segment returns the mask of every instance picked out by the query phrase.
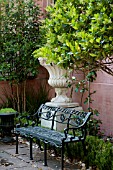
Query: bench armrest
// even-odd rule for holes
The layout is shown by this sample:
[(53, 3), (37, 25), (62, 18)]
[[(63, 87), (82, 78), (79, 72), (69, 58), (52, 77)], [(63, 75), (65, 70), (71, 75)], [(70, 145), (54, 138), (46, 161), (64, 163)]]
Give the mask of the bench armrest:
[(86, 127), (85, 126), (83, 127), (79, 126), (81, 127), (69, 128), (65, 128), (64, 130), (65, 138), (68, 138), (68, 135), (71, 135), (71, 139), (75, 138), (76, 137), (81, 138), (85, 138), (86, 136)]
[(70, 138), (76, 138), (74, 137), (83, 138), (85, 139), (87, 132), (87, 123), (90, 118), (90, 116), (93, 114), (90, 112), (82, 112), (76, 111), (78, 112), (73, 112), (73, 114), (71, 114), (69, 119), (68, 120), (68, 124), (67, 128), (64, 129), (65, 138), (69, 137), (67, 136), (69, 135), (73, 136)]

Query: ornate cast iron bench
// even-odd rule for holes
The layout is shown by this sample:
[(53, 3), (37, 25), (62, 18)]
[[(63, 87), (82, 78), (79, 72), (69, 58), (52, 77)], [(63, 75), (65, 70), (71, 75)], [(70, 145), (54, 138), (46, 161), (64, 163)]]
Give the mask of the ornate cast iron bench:
[[(47, 166), (47, 145), (48, 143), (53, 146), (61, 148), (61, 169), (63, 170), (64, 164), (64, 145), (67, 145), (68, 143), (77, 142), (82, 142), (84, 151), (85, 153), (85, 146), (84, 142), (86, 137), (87, 131), (86, 125), (91, 115), (91, 112), (86, 112), (76, 111), (75, 109), (65, 108), (56, 107), (52, 107), (42, 104), (38, 110), (34, 115), (30, 117), (29, 115), (27, 118), (28, 123), (31, 117), (32, 117), (33, 122), (32, 125), (29, 125), (29, 123), (25, 124), (25, 126), (21, 128), (21, 124), (18, 124), (15, 129), (16, 139), (16, 154), (18, 154), (18, 137), (19, 135), (28, 139), (29, 139), (30, 143), (30, 157), (31, 161), (33, 159), (32, 152), (32, 144), (34, 137), (39, 143), (39, 141), (43, 141), (44, 145), (44, 165)], [(40, 123), (40, 119), (41, 119), (52, 122), (51, 123), (51, 127), (50, 129), (48, 128), (41, 127)], [(55, 123), (61, 124), (65, 127), (63, 131), (63, 132), (58, 131), (54, 130), (54, 127)]]

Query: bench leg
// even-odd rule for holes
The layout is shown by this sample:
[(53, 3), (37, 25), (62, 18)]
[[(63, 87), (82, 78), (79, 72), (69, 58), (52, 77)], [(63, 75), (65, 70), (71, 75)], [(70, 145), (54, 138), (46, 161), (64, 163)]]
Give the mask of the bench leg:
[(37, 143), (41, 151), (43, 151), (42, 146), (41, 148), (40, 140), (37, 140)]
[(85, 144), (83, 139), (82, 143), (84, 152), (85, 157), (86, 155), (86, 149)]
[(33, 160), (32, 151), (32, 145), (33, 139), (34, 138), (30, 137), (30, 160)]
[(64, 166), (64, 143), (62, 144), (61, 153), (61, 170), (63, 170)]
[(47, 166), (47, 144), (48, 143), (44, 142), (44, 166)]
[(16, 132), (16, 154), (18, 154), (18, 134)]

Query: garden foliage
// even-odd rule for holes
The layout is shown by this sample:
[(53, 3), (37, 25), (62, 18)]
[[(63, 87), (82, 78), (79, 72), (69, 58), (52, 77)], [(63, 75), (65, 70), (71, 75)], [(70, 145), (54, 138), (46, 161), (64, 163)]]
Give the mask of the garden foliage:
[(113, 144), (109, 141), (104, 141), (104, 140), (99, 138), (95, 136), (87, 136), (86, 139), (86, 143), (85, 141), (86, 147), (86, 153), (84, 156), (83, 146), (82, 148), (82, 143), (79, 142), (74, 144), (70, 144), (69, 147), (70, 152), (67, 152), (65, 153), (68, 158), (71, 158), (72, 162), (74, 160), (81, 161), (85, 163), (87, 168), (90, 167), (92, 167), (93, 170), (112, 170), (113, 168)]
[(4, 1), (1, 1), (1, 14), (0, 18), (1, 22), (1, 26), (0, 30), (1, 34), (0, 41), (1, 45), (0, 56), (0, 61), (1, 65), (0, 67), (0, 71), (2, 75), (1, 79), (7, 79), (11, 81), (15, 81), (18, 83), (24, 81), (27, 77), (30, 72), (34, 75), (37, 71), (37, 67), (38, 61), (33, 58), (32, 52), (37, 48), (41, 46), (41, 35), (39, 29), (39, 27), (41, 24), (39, 20), (40, 18), (40, 10), (38, 4), (36, 7), (35, 5), (33, 1), (33, 0), (28, 1), (20, 0), (14, 1), (16, 0), (6, 1), (2, 0)]
[(47, 34), (46, 35), (47, 41), (46, 45), (33, 53), (36, 58), (41, 56), (47, 58), (49, 62), (53, 62), (62, 66), (66, 68), (67, 67), (74, 68), (74, 65), (78, 69), (87, 70), (89, 71), (101, 69), (112, 75), (113, 75), (113, 70), (109, 67), (113, 62), (113, 55), (112, 57), (113, 51), (113, 1), (111, 0), (72, 0), (57, 0), (54, 6), (46, 8), (50, 16), (50, 17), (45, 20), (45, 26)]

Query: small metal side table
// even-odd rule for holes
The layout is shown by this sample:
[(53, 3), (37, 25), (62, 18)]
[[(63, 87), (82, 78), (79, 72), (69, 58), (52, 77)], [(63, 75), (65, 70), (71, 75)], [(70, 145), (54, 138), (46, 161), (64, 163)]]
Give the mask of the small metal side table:
[(10, 137), (11, 137), (12, 132), (10, 132), (14, 130), (14, 125), (15, 127), (14, 123), (14, 119), (17, 114), (17, 112), (13, 112), (15, 113), (0, 113), (0, 125), (1, 137), (4, 138), (5, 136)]

